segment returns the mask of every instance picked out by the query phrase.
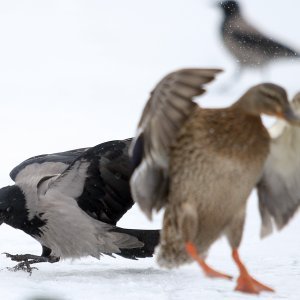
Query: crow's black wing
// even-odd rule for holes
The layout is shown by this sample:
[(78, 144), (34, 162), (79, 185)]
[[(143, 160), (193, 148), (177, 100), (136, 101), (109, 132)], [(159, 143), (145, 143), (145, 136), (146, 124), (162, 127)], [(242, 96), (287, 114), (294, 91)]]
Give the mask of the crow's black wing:
[(131, 174), (131, 164), (128, 155), (128, 148), (131, 142), (131, 138), (126, 140), (112, 141), (104, 143), (88, 149), (77, 158), (71, 164), (55, 181), (50, 184), (47, 192), (56, 190), (77, 200), (78, 206), (93, 218), (109, 224), (115, 225), (120, 218), (131, 208), (134, 203), (131, 196), (129, 182)]
[[(90, 148), (83, 148), (79, 149), (73, 150), (57, 153), (51, 154), (45, 154), (32, 157), (28, 159), (21, 163), (12, 170), (10, 174), (11, 179), (15, 181), (18, 174), (26, 168), (33, 165), (37, 166), (39, 170), (42, 170), (45, 176), (50, 175), (49, 170), (53, 164), (57, 163), (61, 163), (57, 169), (61, 172), (65, 169), (79, 156), (85, 151)], [(35, 172), (35, 168), (31, 168), (32, 172)], [(29, 176), (28, 172), (26, 172), (26, 176)]]
[(86, 158), (90, 163), (87, 173), (87, 177), (82, 195), (78, 199), (78, 204), (82, 209), (95, 218), (101, 221), (111, 224), (116, 224), (119, 219), (132, 207), (134, 203), (131, 195), (129, 183), (132, 169), (128, 154), (128, 148), (131, 142), (131, 138), (129, 140), (108, 142), (90, 149), (82, 157)]

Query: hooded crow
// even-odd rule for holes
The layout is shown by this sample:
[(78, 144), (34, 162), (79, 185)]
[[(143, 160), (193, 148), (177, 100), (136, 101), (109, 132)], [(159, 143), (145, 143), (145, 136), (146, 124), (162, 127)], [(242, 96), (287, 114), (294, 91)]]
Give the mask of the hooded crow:
[(221, 26), (221, 32), (225, 46), (228, 48), (232, 55), (236, 58), (239, 65), (239, 69), (246, 67), (261, 67), (274, 60), (286, 57), (289, 58), (300, 58), (300, 53), (292, 49), (275, 40), (264, 35), (246, 22), (241, 14), (239, 5), (237, 1), (228, 0), (230, 1), (222, 1), (218, 4), (222, 9), (224, 13), (224, 19)]
[(55, 262), (61, 259), (70, 258), (74, 259), (86, 256), (92, 256), (98, 258), (103, 254), (112, 256), (114, 254), (131, 259), (151, 257), (159, 240), (159, 230), (149, 230), (125, 229), (115, 226), (121, 217), (131, 208), (134, 203), (131, 196), (129, 182), (131, 174), (131, 165), (128, 155), (128, 148), (132, 139), (111, 141), (89, 148), (85, 148), (59, 153), (42, 155), (30, 158), (13, 169), (10, 174), (11, 178), (15, 181), (15, 185), (0, 188), (0, 224), (5, 223), (28, 234), (37, 240), (43, 246), (42, 256), (28, 254), (22, 255), (5, 254), (13, 260), (20, 262), (13, 270), (24, 270), (32, 273), (31, 264), (42, 262)]

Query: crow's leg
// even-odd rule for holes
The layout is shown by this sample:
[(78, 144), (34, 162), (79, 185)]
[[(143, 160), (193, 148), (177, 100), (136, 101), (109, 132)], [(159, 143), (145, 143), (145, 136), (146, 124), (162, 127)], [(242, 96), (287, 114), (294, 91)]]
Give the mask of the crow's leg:
[(13, 261), (15, 261), (19, 262), (17, 265), (13, 267), (8, 269), (12, 271), (17, 271), (22, 270), (31, 274), (32, 274), (33, 269), (38, 269), (35, 267), (31, 267), (32, 264), (40, 263), (45, 262), (53, 263), (57, 262), (61, 259), (60, 258), (55, 256), (46, 256), (48, 257), (28, 254), (20, 255), (13, 255), (8, 253), (4, 253), (5, 255)]

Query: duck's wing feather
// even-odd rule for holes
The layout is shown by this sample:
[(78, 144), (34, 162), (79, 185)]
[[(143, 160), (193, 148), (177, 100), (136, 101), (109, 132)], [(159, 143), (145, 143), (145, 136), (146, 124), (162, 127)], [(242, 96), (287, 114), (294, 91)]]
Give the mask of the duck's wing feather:
[(131, 142), (131, 138), (126, 140), (112, 141), (101, 144), (86, 150), (69, 165), (66, 170), (56, 177), (54, 181), (50, 179), (46, 188), (41, 186), (45, 193), (61, 193), (76, 200), (79, 207), (93, 218), (108, 224), (115, 225), (120, 218), (131, 208), (134, 203), (131, 196), (129, 182), (131, 171), (131, 165), (128, 154), (128, 148)]
[[(261, 236), (264, 237), (270, 234), (273, 230), (273, 225), (275, 222), (277, 229), (282, 229), (294, 215), (300, 205), (300, 129), (296, 127), (292, 127), (286, 124), (285, 126), (280, 123), (276, 123), (271, 130), (271, 134), (275, 133), (271, 146), (270, 153), (265, 165), (262, 177), (257, 186), (259, 202), (259, 207), (262, 220)], [(297, 111), (300, 112), (300, 93), (294, 99), (292, 104)]]
[(133, 141), (130, 150), (131, 157), (135, 168), (131, 181), (131, 187), (134, 200), (138, 202), (141, 208), (146, 214), (150, 218), (153, 209), (159, 210), (165, 204), (168, 187), (168, 172), (169, 150), (176, 137), (179, 130), (194, 109), (196, 105), (192, 100), (192, 98), (205, 92), (203, 85), (213, 80), (220, 69), (184, 69), (171, 73), (161, 80), (152, 92), (143, 112), (138, 127), (136, 136)]

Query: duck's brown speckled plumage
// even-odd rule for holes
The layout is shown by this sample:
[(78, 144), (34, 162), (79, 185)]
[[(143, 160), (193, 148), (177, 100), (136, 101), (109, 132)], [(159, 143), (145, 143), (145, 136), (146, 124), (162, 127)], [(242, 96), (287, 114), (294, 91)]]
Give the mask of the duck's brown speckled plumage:
[[(239, 246), (242, 234), (247, 198), (256, 182), (257, 176), (261, 173), (263, 164), (267, 156), (269, 147), (269, 136), (259, 117), (238, 114), (236, 108), (222, 109), (202, 109), (198, 107), (179, 132), (177, 140), (171, 148), (170, 157), (170, 185), (168, 198), (172, 200), (166, 205), (161, 241), (161, 246), (158, 260), (162, 266), (173, 267), (191, 260), (185, 251), (184, 242), (188, 240), (196, 241), (199, 252), (204, 254), (215, 240), (219, 238), (221, 233), (225, 232), (234, 248)], [(231, 135), (234, 130), (235, 136)], [(229, 189), (230, 185), (235, 187)]]

